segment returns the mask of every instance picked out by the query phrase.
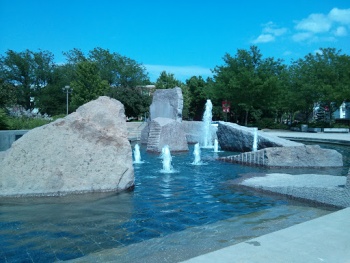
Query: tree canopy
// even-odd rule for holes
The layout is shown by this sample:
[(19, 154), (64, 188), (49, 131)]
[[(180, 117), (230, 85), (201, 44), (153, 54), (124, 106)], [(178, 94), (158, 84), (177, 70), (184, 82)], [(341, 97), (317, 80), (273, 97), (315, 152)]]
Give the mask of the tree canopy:
[[(184, 101), (183, 118), (191, 120), (201, 120), (206, 100), (211, 99), (213, 103), (213, 119), (225, 119), (247, 125), (267, 119), (277, 122), (287, 118), (290, 122), (297, 118), (301, 121), (308, 121), (316, 105), (327, 113), (316, 117), (331, 120), (332, 114), (344, 102), (350, 102), (350, 56), (332, 48), (322, 48), (316, 53), (310, 53), (299, 59), (288, 64), (272, 57), (265, 58), (257, 46), (252, 46), (248, 49), (238, 49), (235, 54), (224, 54), (222, 65), (217, 65), (213, 70), (213, 77), (205, 80), (200, 76), (192, 76), (184, 82), (178, 81), (173, 73), (162, 71), (154, 84), (158, 90), (177, 87), (182, 89)], [(74, 90), (69, 97), (70, 112), (81, 105), (102, 95), (107, 95), (121, 101), (124, 105), (127, 116), (138, 117), (148, 112), (152, 97), (142, 91), (143, 87), (151, 83), (145, 67), (137, 61), (108, 50), (97, 47), (85, 54), (79, 49), (74, 49), (64, 52), (66, 63), (55, 65), (53, 53), (46, 51), (33, 51), (27, 50), (20, 52), (9, 50), (0, 57), (0, 109), (13, 105), (20, 105), (27, 109), (37, 108), (42, 112), (52, 115), (65, 113), (66, 95), (61, 89), (68, 85)], [(231, 111), (225, 117), (221, 107), (222, 101), (230, 101)]]

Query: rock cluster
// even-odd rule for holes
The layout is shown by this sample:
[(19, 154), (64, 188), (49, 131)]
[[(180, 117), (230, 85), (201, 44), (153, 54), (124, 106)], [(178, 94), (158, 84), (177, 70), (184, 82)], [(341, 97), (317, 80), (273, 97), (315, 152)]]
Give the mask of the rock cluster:
[(0, 195), (5, 196), (34, 195), (55, 195), (64, 193), (100, 191), (121, 191), (134, 186), (134, 175), (131, 146), (127, 138), (127, 131), (124, 111), (124, 107), (119, 101), (106, 97), (101, 97), (78, 108), (77, 111), (63, 118), (44, 126), (31, 130), (13, 144), (11, 148), (3, 154), (0, 163)]

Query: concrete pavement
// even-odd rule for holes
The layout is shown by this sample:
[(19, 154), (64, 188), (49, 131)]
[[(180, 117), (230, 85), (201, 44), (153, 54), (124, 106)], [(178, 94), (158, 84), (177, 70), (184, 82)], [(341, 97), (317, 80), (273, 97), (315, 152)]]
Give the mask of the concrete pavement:
[(337, 144), (350, 145), (350, 133), (320, 133), (302, 132), (298, 132), (279, 130), (272, 130), (267, 129), (265, 130), (259, 131), (262, 132), (277, 136), (282, 138), (301, 141), (303, 140), (317, 142), (324, 142), (333, 143)]
[(247, 241), (184, 261), (187, 263), (210, 263), (215, 262), (226, 263), (272, 263), (299, 263), (306, 262), (310, 263), (317, 262), (346, 263), (350, 262), (350, 223), (350, 207), (310, 221), (309, 221)]

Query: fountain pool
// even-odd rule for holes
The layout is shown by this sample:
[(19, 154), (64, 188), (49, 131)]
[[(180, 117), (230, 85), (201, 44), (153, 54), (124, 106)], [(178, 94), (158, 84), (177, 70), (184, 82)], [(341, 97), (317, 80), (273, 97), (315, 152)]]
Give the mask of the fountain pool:
[[(334, 210), (330, 209), (312, 207), (280, 197), (265, 196), (232, 187), (229, 182), (240, 174), (265, 172), (262, 168), (248, 167), (215, 161), (213, 149), (202, 149), (200, 158), (208, 164), (200, 166), (191, 164), (193, 148), (187, 153), (173, 153), (172, 164), (177, 173), (161, 173), (162, 161), (157, 154), (148, 154), (141, 145), (141, 153), (145, 163), (135, 164), (135, 190), (118, 194), (104, 193), (34, 198), (0, 199), (0, 262), (50, 262), (73, 259), (77, 262), (104, 262), (110, 260), (118, 262), (176, 262), (239, 242), (327, 214)], [(233, 153), (219, 152), (215, 156), (223, 156)]]

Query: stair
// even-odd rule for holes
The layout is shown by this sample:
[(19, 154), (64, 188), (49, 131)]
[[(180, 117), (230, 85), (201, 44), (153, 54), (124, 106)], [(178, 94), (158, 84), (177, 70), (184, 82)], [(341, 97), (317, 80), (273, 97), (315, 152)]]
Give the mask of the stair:
[(161, 130), (161, 126), (156, 122), (151, 122), (147, 146), (147, 151), (152, 152), (159, 152), (159, 146)]
[(128, 137), (129, 141), (136, 141), (140, 140), (141, 136), (141, 132), (146, 125), (146, 122), (127, 122)]
[(251, 166), (266, 166), (267, 164), (267, 160), (265, 157), (266, 151), (263, 149), (253, 152), (247, 152), (236, 155), (224, 157), (219, 158), (220, 160), (233, 163), (237, 163), (246, 165)]

